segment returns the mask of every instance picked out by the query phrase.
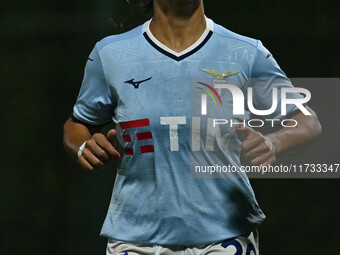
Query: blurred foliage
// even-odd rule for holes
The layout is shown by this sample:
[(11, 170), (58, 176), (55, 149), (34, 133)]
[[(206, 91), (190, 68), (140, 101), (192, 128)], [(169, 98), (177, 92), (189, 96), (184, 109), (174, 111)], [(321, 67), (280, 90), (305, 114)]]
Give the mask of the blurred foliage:
[[(124, 0), (108, 1), (59, 1), (55, 2), (37, 1), (30, 2), (16, 0), (3, 2), (0, 11), (0, 41), (1, 53), (0, 84), (1, 128), (2, 134), (0, 141), (2, 146), (1, 161), (0, 194), (1, 207), (0, 214), (0, 250), (3, 255), (39, 254), (104, 254), (106, 240), (99, 237), (99, 232), (107, 210), (115, 175), (113, 163), (98, 171), (88, 172), (81, 169), (65, 155), (62, 143), (62, 125), (70, 114), (78, 92), (86, 59), (96, 41), (117, 31), (107, 20), (111, 18), (118, 23), (125, 21), (130, 24), (140, 24), (145, 16), (129, 17), (129, 6)], [(234, 2), (218, 0), (214, 1), (205, 0), (206, 10), (208, 17), (236, 32), (260, 39), (273, 53), (283, 69), (291, 77), (338, 77), (340, 68), (338, 43), (340, 38), (338, 14), (339, 10), (337, 1), (280, 1), (276, 0), (257, 2), (247, 0)], [(268, 218), (260, 229), (262, 254), (312, 254), (317, 251), (323, 254), (337, 254), (339, 249), (339, 180), (252, 180), (259, 201)], [(297, 160), (302, 162), (319, 161), (335, 163), (339, 158), (339, 141), (338, 128), (340, 121), (338, 116), (331, 119), (325, 105), (338, 111), (339, 105), (336, 95), (340, 87), (332, 88), (327, 94), (321, 85), (317, 88), (310, 88), (313, 96), (312, 107), (321, 113), (324, 135), (310, 150)]]

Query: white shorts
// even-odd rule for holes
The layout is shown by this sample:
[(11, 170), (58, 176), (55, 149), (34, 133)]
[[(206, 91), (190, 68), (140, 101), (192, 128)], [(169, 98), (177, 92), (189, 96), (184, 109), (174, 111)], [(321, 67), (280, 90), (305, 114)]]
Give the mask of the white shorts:
[(240, 236), (240, 237), (233, 239), (229, 239), (224, 241), (205, 245), (191, 246), (164, 246), (153, 244), (143, 244), (127, 242), (111, 239), (108, 240), (107, 249), (106, 255), (198, 255), (216, 255), (259, 255), (258, 240), (258, 234), (256, 230), (247, 237)]

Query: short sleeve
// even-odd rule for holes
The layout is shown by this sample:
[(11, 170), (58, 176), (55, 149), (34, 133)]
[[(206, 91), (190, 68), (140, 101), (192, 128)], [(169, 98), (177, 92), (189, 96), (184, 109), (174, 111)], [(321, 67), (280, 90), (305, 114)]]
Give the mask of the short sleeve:
[[(281, 119), (285, 117), (284, 115), (281, 115), (281, 89), (285, 87), (288, 88), (293, 88), (291, 81), (287, 78), (286, 74), (283, 72), (271, 53), (262, 45), (261, 41), (258, 41), (257, 50), (252, 67), (251, 76), (247, 88), (252, 87), (252, 104), (255, 109), (260, 110), (269, 110), (273, 105), (273, 88), (277, 88), (277, 102), (275, 111), (266, 115), (262, 117), (266, 118), (277, 119)], [(299, 93), (293, 92), (295, 93), (288, 93), (287, 98), (292, 99), (300, 98), (303, 96)], [(296, 106), (292, 104), (288, 104), (286, 110), (287, 114), (291, 113)]]
[(90, 54), (90, 55), (86, 64), (85, 69), (84, 75), (80, 91), (76, 102), (73, 108), (73, 119), (78, 122), (86, 124), (95, 125), (100, 125), (108, 123), (112, 121), (112, 117), (114, 113), (114, 105), (110, 95), (110, 91), (107, 84), (100, 56), (96, 45)]

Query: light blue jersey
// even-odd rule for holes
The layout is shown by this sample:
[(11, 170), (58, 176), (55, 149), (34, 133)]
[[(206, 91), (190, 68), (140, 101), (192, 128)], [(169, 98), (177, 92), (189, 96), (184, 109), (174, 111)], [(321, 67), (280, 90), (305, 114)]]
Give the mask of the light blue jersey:
[[(210, 97), (207, 114), (201, 116), (200, 96), (203, 91), (215, 86), (216, 80), (224, 80), (223, 71), (230, 71), (235, 84), (245, 91), (250, 78), (266, 78), (253, 86), (254, 108), (259, 109), (270, 109), (272, 88), (292, 87), (291, 83), (268, 51), (259, 41), (236, 34), (206, 19), (207, 27), (199, 40), (189, 48), (179, 53), (172, 51), (156, 39), (149, 30), (149, 22), (126, 33), (105, 38), (97, 43), (90, 55), (86, 66), (84, 78), (78, 99), (74, 107), (74, 120), (93, 125), (99, 125), (114, 121), (117, 127), (117, 137), (125, 152), (118, 170), (111, 201), (101, 234), (107, 237), (119, 240), (142, 243), (154, 243), (166, 245), (190, 245), (210, 243), (247, 234), (259, 225), (265, 217), (258, 205), (248, 179), (244, 178), (193, 178), (190, 173), (193, 162), (208, 165), (215, 164), (241, 166), (239, 157), (241, 141), (235, 133), (229, 141), (227, 147), (212, 143), (207, 134), (209, 117), (233, 119), (233, 102), (230, 94), (220, 91), (220, 101), (216, 98), (219, 108), (213, 108), (214, 103)], [(278, 119), (282, 118), (279, 106), (269, 117)], [(249, 111), (246, 106), (243, 118), (249, 118)], [(197, 101), (193, 99), (197, 93)]]

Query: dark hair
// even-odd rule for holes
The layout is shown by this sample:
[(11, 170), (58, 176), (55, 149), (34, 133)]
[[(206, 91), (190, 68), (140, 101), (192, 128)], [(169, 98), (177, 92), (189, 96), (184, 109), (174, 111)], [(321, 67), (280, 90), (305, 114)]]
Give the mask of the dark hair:
[(141, 0), (137, 1), (137, 0), (133, 1), (125, 0), (125, 2), (127, 2), (129, 6), (129, 11), (127, 15), (119, 20), (111, 18), (109, 20), (110, 23), (114, 26), (115, 32), (120, 33), (125, 32), (133, 28), (151, 18), (153, 14), (153, 0)]
[(141, 8), (144, 12), (148, 13), (152, 12), (153, 8), (153, 0), (146, 0), (142, 2)]

